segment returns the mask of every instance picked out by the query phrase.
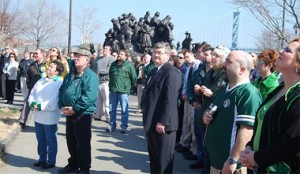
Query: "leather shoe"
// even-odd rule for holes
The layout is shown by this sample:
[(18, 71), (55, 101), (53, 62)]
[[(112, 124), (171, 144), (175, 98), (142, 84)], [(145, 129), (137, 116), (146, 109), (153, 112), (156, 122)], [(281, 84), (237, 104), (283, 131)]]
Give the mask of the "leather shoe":
[(101, 118), (93, 117), (95, 121), (101, 121)]
[(90, 171), (88, 170), (81, 170), (76, 174), (90, 174)]
[(177, 152), (177, 149), (184, 147), (182, 145), (178, 143), (178, 144), (175, 145), (175, 149)]
[(191, 155), (187, 155), (183, 157), (187, 160), (197, 160), (197, 156), (193, 154)]
[(179, 148), (175, 151), (180, 152), (185, 152), (189, 151), (189, 148), (183, 147), (183, 146)]
[(190, 170), (191, 169), (195, 169), (204, 168), (204, 164), (202, 162), (198, 161), (194, 163), (189, 165)]
[(74, 167), (72, 167), (69, 165), (68, 165), (63, 168), (58, 170), (58, 173), (61, 174), (74, 173), (78, 173), (79, 171), (79, 169)]
[(34, 162), (33, 166), (38, 167), (46, 164), (46, 163), (42, 161), (39, 161), (35, 163)]
[(54, 164), (50, 164), (46, 163), (42, 165), (41, 168), (44, 169), (49, 169), (55, 167), (55, 165)]
[(188, 152), (182, 152), (183, 157), (184, 156), (189, 156), (194, 154), (190, 151), (186, 151)]

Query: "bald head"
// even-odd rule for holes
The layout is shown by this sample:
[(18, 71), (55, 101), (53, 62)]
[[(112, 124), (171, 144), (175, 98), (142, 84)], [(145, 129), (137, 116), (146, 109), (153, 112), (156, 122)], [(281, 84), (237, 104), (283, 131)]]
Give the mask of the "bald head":
[(253, 64), (252, 57), (247, 53), (243, 51), (231, 51), (229, 55), (227, 56), (226, 60), (223, 65), (223, 69), (225, 73), (224, 75), (224, 79), (228, 82), (231, 87), (243, 81), (249, 81), (249, 77), (250, 71), (253, 66)]
[(230, 55), (241, 65), (239, 66), (244, 66), (249, 71), (254, 67), (253, 60), (250, 54), (244, 51), (240, 51), (236, 50), (235, 51), (231, 51), (229, 55), (230, 57)]

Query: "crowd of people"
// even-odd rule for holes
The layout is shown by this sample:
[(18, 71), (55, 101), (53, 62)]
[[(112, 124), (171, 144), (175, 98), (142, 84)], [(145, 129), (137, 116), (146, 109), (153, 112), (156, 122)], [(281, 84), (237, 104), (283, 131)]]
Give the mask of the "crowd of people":
[[(34, 165), (46, 169), (55, 167), (57, 150), (57, 124), (62, 114), (66, 117), (66, 140), (70, 157), (66, 166), (58, 171), (61, 173), (89, 173), (91, 166), (91, 122), (101, 120), (108, 122), (106, 132), (112, 132), (117, 131), (119, 125), (121, 135), (130, 133), (128, 127), (129, 115), (128, 111), (130, 95), (136, 94), (138, 99), (137, 114), (143, 114), (143, 123), (149, 155), (151, 173), (173, 173), (173, 160), (175, 150), (183, 155), (185, 159), (196, 161), (189, 166), (192, 169), (202, 169), (204, 173), (295, 173), (300, 172), (300, 116), (300, 111), (298, 107), (300, 103), (300, 37), (291, 40), (285, 48), (279, 51), (270, 48), (256, 54), (238, 50), (232, 50), (223, 46), (214, 47), (206, 42), (199, 43), (194, 51), (186, 49), (179, 51), (170, 47), (169, 43), (159, 42), (153, 46), (151, 54), (147, 53), (134, 57), (125, 49), (120, 49), (119, 53), (113, 52), (112, 46), (106, 45), (96, 53), (91, 53), (88, 45), (81, 45), (77, 51), (72, 52), (67, 56), (63, 56), (60, 49), (55, 47), (50, 49), (46, 52), (38, 47), (32, 55), (25, 51), (20, 62), (17, 58), (18, 52), (7, 47), (3, 50), (0, 61), (1, 69), (1, 98), (7, 100), (7, 104), (13, 104), (16, 84), (20, 84), (24, 102), (19, 120), (21, 127), (25, 128), (28, 116), (31, 110), (34, 116), (39, 158)], [(117, 107), (119, 103), (121, 107), (120, 118), (121, 124), (117, 120)]]

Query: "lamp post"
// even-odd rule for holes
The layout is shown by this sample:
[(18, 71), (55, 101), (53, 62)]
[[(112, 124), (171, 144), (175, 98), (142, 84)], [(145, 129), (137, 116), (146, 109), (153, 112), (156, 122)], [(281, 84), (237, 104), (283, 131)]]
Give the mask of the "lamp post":
[(295, 34), (296, 37), (298, 32), (298, 27), (296, 23), (293, 27)]
[(69, 26), (68, 41), (68, 53), (72, 52), (71, 51), (71, 38), (72, 24), (72, 0), (70, 0), (69, 9)]

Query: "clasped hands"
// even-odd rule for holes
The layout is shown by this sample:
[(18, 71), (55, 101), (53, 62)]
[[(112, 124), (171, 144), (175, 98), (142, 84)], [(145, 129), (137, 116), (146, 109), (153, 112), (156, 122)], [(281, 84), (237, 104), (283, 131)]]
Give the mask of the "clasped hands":
[(201, 93), (206, 96), (209, 97), (210, 97), (214, 94), (213, 93), (210, 89), (203, 85), (202, 86), (198, 85), (194, 85), (194, 92), (198, 95), (202, 94)]
[(73, 107), (65, 106), (67, 107), (62, 107), (61, 109), (62, 113), (66, 116), (71, 116), (76, 112), (71, 108)]
[(254, 166), (257, 166), (257, 164), (254, 159), (254, 154), (255, 152), (250, 148), (252, 147), (247, 146), (245, 150), (240, 152), (240, 158), (239, 160), (242, 165), (248, 168), (253, 170)]

